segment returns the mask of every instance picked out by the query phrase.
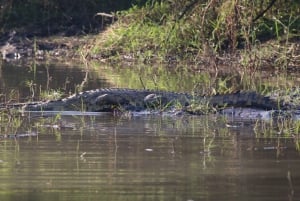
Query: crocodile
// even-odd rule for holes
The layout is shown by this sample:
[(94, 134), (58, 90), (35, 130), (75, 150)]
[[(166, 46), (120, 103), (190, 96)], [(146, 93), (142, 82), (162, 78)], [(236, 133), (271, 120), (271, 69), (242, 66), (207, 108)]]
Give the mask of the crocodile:
[(126, 111), (158, 110), (163, 110), (167, 108), (172, 108), (176, 107), (189, 113), (202, 113), (204, 110), (197, 110), (195, 105), (204, 105), (214, 109), (214, 111), (230, 107), (248, 107), (266, 110), (283, 110), (287, 108), (287, 106), (281, 102), (253, 91), (243, 91), (227, 94), (222, 94), (211, 96), (202, 96), (193, 94), (151, 90), (141, 90), (121, 88), (109, 88), (105, 89), (98, 89), (81, 92), (59, 100), (54, 100), (42, 102), (36, 102), (20, 104), (11, 104), (6, 107), (22, 107), (22, 111), (75, 111), (98, 112), (112, 112), (117, 110)]

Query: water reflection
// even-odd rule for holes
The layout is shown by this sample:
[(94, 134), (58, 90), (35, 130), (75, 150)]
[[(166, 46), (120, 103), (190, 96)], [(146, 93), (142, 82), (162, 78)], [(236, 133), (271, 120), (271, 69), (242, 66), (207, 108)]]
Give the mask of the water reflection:
[[(53, 122), (53, 117), (30, 120), (30, 132), (38, 132), (37, 136), (1, 139), (0, 144), (0, 193), (0, 200), (149, 200), (290, 200), (297, 200), (297, 192), (299, 188), (299, 153), (296, 149), (294, 139), (268, 138), (256, 138), (253, 129), (248, 128), (246, 133), (241, 129), (231, 129), (226, 127), (224, 121), (216, 117), (177, 117), (159, 116), (115, 117), (109, 114), (104, 114), (96, 116), (83, 117), (62, 116), (59, 121), (73, 125), (72, 127), (49, 127), (49, 122)], [(291, 179), (286, 178), (289, 174)], [(27, 130), (18, 132), (29, 132)]]
[(80, 87), (84, 90), (96, 88), (102, 88), (109, 87), (109, 84), (106, 79), (94, 70), (85, 68), (81, 65), (71, 65), (71, 66), (64, 64), (49, 64), (45, 63), (39, 64), (23, 64), (17, 65), (9, 63), (3, 63), (1, 67), (0, 74), (0, 89), (2, 94), (6, 96), (7, 99), (11, 97), (20, 99), (32, 97), (37, 98), (39, 97), (40, 92), (50, 90), (59, 90), (66, 94), (73, 93)]
[[(105, 113), (95, 114), (91, 113), (82, 115), (78, 113), (50, 114), (43, 115), (31, 113), (18, 117), (16, 122), (10, 124), (0, 121), (0, 200), (16, 201), (21, 200), (178, 200), (273, 200), (298, 200), (299, 182), (299, 129), (287, 130), (293, 134), (285, 135), (281, 132), (290, 127), (287, 125), (253, 121), (231, 122), (222, 116), (211, 115), (203, 116), (171, 116), (165, 115), (115, 116)], [(179, 91), (191, 91), (195, 86), (199, 87), (199, 92), (206, 87), (216, 88), (222, 86), (227, 89), (236, 84), (242, 77), (236, 76), (228, 83), (217, 77), (211, 78), (209, 74), (193, 75), (189, 72), (172, 73), (162, 68), (153, 68), (141, 67), (133, 70), (122, 68), (100, 68), (96, 70), (53, 64), (22, 66), (3, 64), (0, 73), (0, 86), (2, 97), (9, 98), (12, 90), (16, 99), (29, 99), (33, 94), (37, 97), (40, 90), (59, 89), (66, 93), (76, 91), (77, 86), (87, 89), (115, 86), (138, 88), (156, 88)], [(259, 82), (260, 86), (274, 86), (274, 82), (265, 81), (269, 79), (242, 78), (247, 82), (238, 85), (253, 86)], [(279, 84), (284, 84), (292, 79), (285, 77)]]

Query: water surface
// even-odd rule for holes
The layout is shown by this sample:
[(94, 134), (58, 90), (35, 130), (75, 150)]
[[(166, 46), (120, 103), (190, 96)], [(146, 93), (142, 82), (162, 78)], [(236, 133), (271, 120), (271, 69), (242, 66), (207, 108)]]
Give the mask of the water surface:
[[(115, 115), (108, 113), (71, 113), (57, 114), (49, 113), (42, 116), (36, 112), (22, 116), (16, 116), (9, 120), (9, 116), (1, 115), (0, 120), (0, 201), (77, 200), (174, 200), (178, 201), (205, 200), (236, 200), (240, 201), (259, 200), (266, 201), (299, 200), (300, 180), (299, 134), (297, 129), (292, 129), (283, 123), (279, 124), (273, 122), (252, 120), (247, 121), (235, 120), (215, 115), (198, 116), (158, 114), (154, 115), (136, 114)], [(174, 90), (185, 91), (198, 82), (210, 85), (207, 75), (192, 78), (188, 75), (155, 71), (150, 80), (143, 82), (145, 75), (140, 68), (139, 73), (119, 68), (84, 69), (76, 66), (70, 67), (49, 64), (25, 67), (2, 65), (0, 87), (3, 100), (14, 98), (18, 100), (36, 98), (41, 90), (61, 90), (66, 93), (75, 91), (79, 88), (86, 89), (120, 86), (135, 88), (143, 88), (143, 84), (160, 88), (162, 82)], [(127, 86), (124, 80), (127, 75)]]
[[(258, 133), (254, 133), (250, 124), (244, 128), (235, 129), (227, 128), (221, 118), (216, 120), (206, 117), (132, 116), (134, 117), (115, 117), (110, 114), (102, 114), (96, 116), (80, 117), (62, 116), (60, 122), (54, 123), (52, 117), (31, 121), (32, 127), (23, 132), (32, 133), (37, 133), (37, 136), (7, 138), (0, 140), (0, 169), (1, 173), (0, 196), (1, 200), (147, 200), (297, 200), (299, 189), (300, 174), (298, 170), (300, 163), (299, 152), (296, 148), (294, 139), (255, 137)], [(61, 125), (60, 130), (54, 125)]]

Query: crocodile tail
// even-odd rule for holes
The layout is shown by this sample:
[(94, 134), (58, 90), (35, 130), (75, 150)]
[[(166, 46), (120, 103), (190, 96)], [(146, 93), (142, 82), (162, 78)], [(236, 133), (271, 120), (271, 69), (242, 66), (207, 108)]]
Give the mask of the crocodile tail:
[(230, 106), (235, 107), (250, 107), (267, 110), (273, 110), (282, 109), (283, 105), (279, 102), (270, 98), (271, 97), (264, 96), (256, 92), (255, 92), (249, 91), (251, 92), (239, 92), (231, 94), (227, 94), (212, 96), (209, 101), (212, 106), (217, 107), (226, 107)]

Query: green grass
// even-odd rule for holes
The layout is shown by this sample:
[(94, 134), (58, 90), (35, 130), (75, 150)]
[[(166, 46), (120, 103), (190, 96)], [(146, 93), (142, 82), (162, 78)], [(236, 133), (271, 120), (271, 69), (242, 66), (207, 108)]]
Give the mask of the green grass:
[[(149, 3), (142, 7), (134, 7), (127, 11), (119, 12), (118, 17), (119, 21), (105, 32), (100, 34), (93, 51), (102, 54), (114, 61), (123, 61), (124, 60), (148, 63), (157, 62), (178, 62), (187, 61), (197, 65), (207, 65), (208, 68), (214, 68), (227, 57), (238, 62), (242, 58), (241, 63), (242, 67), (256, 69), (265, 65), (264, 61), (269, 61), (268, 64), (275, 67), (286, 67), (293, 58), (289, 52), (291, 48), (290, 40), (300, 36), (299, 27), (300, 22), (299, 15), (298, 3), (294, 2), (290, 4), (286, 4), (282, 2), (277, 2), (261, 17), (254, 22), (251, 21), (257, 16), (268, 6), (268, 3), (241, 1), (234, 1), (224, 0), (216, 2), (214, 1), (199, 1), (191, 6), (191, 1), (175, 1), (170, 2), (163, 1), (152, 4)], [(273, 49), (278, 44), (280, 44), (280, 48)], [(208, 64), (204, 62), (208, 59)], [(264, 48), (260, 51), (262, 45)]]

